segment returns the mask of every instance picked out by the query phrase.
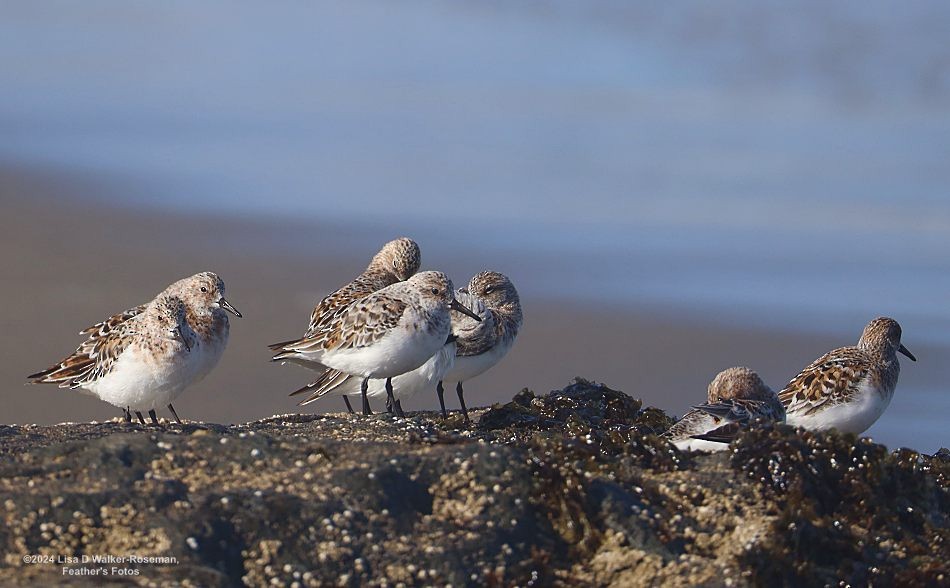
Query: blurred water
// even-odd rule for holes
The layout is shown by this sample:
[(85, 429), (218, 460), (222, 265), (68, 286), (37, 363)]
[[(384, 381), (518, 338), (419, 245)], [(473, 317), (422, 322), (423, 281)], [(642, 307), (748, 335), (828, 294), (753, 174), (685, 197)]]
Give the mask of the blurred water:
[[(627, 3), (407, 1), (364, 0), (311, 3), (137, 3), (94, 1), (5, 2), (0, 21), (0, 71), (5, 82), (0, 101), (0, 161), (86, 171), (121, 182), (123, 203), (378, 227), (383, 240), (396, 233), (420, 235), (461, 252), (507, 254), (518, 267), (519, 284), (529, 295), (617, 304), (657, 305), (758, 327), (831, 331), (853, 341), (864, 322), (880, 313), (899, 317), (908, 340), (950, 344), (950, 59), (950, 4), (938, 0), (912, 3), (742, 2)], [(287, 235), (286, 239), (307, 248), (306, 235)]]

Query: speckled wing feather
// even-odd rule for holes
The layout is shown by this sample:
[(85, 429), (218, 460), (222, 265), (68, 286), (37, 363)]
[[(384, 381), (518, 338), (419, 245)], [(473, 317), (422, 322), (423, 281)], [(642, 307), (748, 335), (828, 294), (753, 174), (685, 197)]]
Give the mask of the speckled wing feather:
[(828, 403), (837, 404), (846, 402), (857, 393), (859, 384), (867, 377), (874, 362), (858, 347), (846, 347), (832, 351), (812, 363), (793, 379), (786, 386), (778, 395), (787, 412), (802, 415), (809, 415), (824, 408)]
[[(395, 328), (408, 307), (407, 303), (384, 293), (377, 292), (353, 303), (346, 308), (346, 312), (340, 312), (332, 323), (324, 325), (318, 332), (295, 343), (286, 345), (283, 349), (290, 353), (306, 353), (320, 350), (353, 349), (365, 347), (373, 344)], [(281, 358), (279, 353), (274, 359)]]
[(77, 388), (86, 383), (94, 381), (108, 373), (115, 366), (115, 361), (128, 346), (134, 333), (134, 317), (112, 323), (111, 320), (122, 315), (116, 315), (101, 323), (102, 327), (97, 330), (86, 329), (92, 334), (79, 346), (75, 352), (57, 364), (45, 370), (28, 376), (32, 383), (56, 383), (61, 387)]
[(298, 404), (302, 406), (310, 403), (322, 397), (328, 393), (351, 377), (351, 376), (338, 370), (331, 369), (327, 369), (314, 381), (289, 394), (293, 396), (305, 393), (311, 393), (308, 397)]
[(674, 441), (692, 438), (729, 444), (754, 418), (762, 418), (777, 421), (783, 421), (785, 417), (783, 408), (777, 400), (759, 400), (739, 398), (735, 398), (697, 405), (662, 435)]
[(268, 345), (272, 351), (288, 351), (292, 348), (302, 345), (307, 341), (335, 322), (340, 314), (353, 303), (399, 280), (390, 274), (370, 274), (364, 273), (349, 283), (322, 299), (312, 311), (307, 330), (302, 338), (289, 340)]
[(97, 323), (79, 332), (79, 334), (88, 336), (97, 333), (101, 336), (104, 336), (131, 318), (144, 312), (147, 306), (145, 303), (127, 310), (121, 313), (116, 314), (103, 321)]
[(692, 438), (729, 444), (755, 419), (760, 418), (773, 421), (784, 421), (785, 416), (783, 406), (776, 400), (769, 401), (748, 399), (730, 399), (714, 403), (707, 403), (693, 407), (697, 410), (721, 419), (722, 424), (703, 433), (690, 435)]
[(737, 399), (728, 399), (713, 403), (705, 403), (692, 407), (695, 409), (728, 422), (739, 422), (744, 423), (749, 421), (753, 417), (753, 412), (760, 401)]
[(306, 336), (311, 336), (333, 321), (340, 312), (354, 302), (371, 294), (397, 281), (396, 277), (389, 274), (377, 275), (362, 274), (350, 283), (324, 298), (313, 310), (311, 316)]
[(483, 319), (479, 322), (470, 317), (453, 310), (451, 314), (452, 326), (452, 332), (456, 337), (456, 356), (476, 356), (486, 352), (494, 346), (498, 339), (498, 322), (493, 312), (478, 298), (464, 291), (457, 291), (456, 298), (459, 302), (470, 309)]
[(722, 423), (721, 419), (694, 408), (688, 412), (669, 429), (661, 435), (672, 441), (687, 439), (697, 434), (711, 430)]

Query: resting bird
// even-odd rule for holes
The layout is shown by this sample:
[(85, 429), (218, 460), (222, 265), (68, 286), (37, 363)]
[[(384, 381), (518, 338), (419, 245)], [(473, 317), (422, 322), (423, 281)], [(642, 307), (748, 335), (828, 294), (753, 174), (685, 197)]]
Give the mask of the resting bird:
[(726, 449), (729, 443), (753, 420), (759, 418), (780, 422), (785, 421), (785, 411), (775, 394), (752, 369), (742, 367), (733, 367), (719, 373), (708, 386), (706, 403), (694, 407), (662, 435), (681, 450), (720, 451)]

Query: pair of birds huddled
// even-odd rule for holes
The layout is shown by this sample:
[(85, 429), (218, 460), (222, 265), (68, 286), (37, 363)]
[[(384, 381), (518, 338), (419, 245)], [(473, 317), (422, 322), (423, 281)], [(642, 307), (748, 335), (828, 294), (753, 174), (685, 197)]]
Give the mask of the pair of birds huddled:
[(218, 363), (227, 344), (229, 332), (227, 311), (241, 318), (242, 314), (226, 300), (224, 281), (213, 272), (203, 272), (173, 283), (150, 302), (127, 310), (81, 331), (87, 338), (74, 352), (56, 365), (27, 377), (34, 383), (54, 383), (62, 387), (82, 390), (122, 409), (127, 421), (131, 421), (133, 412), (144, 425), (143, 411), (147, 411), (153, 423), (158, 423), (155, 409), (166, 405), (177, 422), (182, 423), (172, 403), (188, 386), (204, 378)]
[[(386, 396), (388, 409), (402, 415), (401, 399), (428, 388), (437, 391), (444, 417), (443, 381), (454, 382), (464, 416), (468, 419), (462, 384), (489, 369), (510, 350), (523, 321), (519, 296), (509, 279), (500, 273), (487, 271), (473, 277), (466, 288), (455, 292), (452, 282), (442, 271), (419, 272), (421, 257), (417, 243), (404, 237), (385, 244), (363, 273), (316, 304), (303, 338), (272, 345), (275, 361), (298, 363), (321, 373), (315, 380), (292, 394), (310, 393), (301, 405), (331, 394), (342, 394), (352, 413), (347, 394), (361, 394), (363, 414), (371, 414), (370, 397)], [(172, 284), (149, 303), (125, 311), (80, 332), (88, 337), (75, 352), (56, 365), (28, 377), (34, 383), (50, 383), (87, 392), (122, 409), (128, 422), (134, 413), (144, 425), (143, 411), (147, 411), (153, 423), (157, 423), (156, 409), (166, 405), (180, 424), (172, 402), (190, 385), (204, 378), (219, 361), (228, 340), (229, 324), (226, 311), (242, 316), (224, 297), (225, 284), (215, 273), (203, 272)]]
[(730, 368), (719, 373), (708, 387), (707, 402), (696, 406), (663, 435), (682, 450), (722, 451), (751, 422), (757, 419), (781, 422), (811, 430), (837, 429), (843, 432), (861, 434), (877, 421), (892, 400), (900, 372), (898, 352), (916, 362), (916, 357), (901, 343), (902, 329), (893, 318), (880, 317), (871, 321), (864, 329), (857, 345), (835, 349), (811, 363), (776, 395), (752, 369), (741, 367)]

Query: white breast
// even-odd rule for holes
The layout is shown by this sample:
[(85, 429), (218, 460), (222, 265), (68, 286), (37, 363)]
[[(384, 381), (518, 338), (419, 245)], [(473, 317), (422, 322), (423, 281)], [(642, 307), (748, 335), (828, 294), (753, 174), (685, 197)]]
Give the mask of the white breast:
[(849, 402), (830, 406), (816, 413), (805, 415), (792, 412), (786, 415), (786, 422), (790, 425), (803, 427), (810, 430), (826, 430), (834, 428), (840, 431), (860, 434), (870, 428), (883, 413), (890, 401), (891, 395), (883, 396), (866, 380), (859, 385), (859, 391)]
[(727, 443), (722, 443), (690, 438), (674, 441), (673, 444), (680, 450), (686, 450), (710, 452), (724, 451), (730, 447)]
[[(434, 393), (437, 385), (447, 371), (455, 361), (455, 343), (451, 343), (444, 346), (421, 366), (409, 372), (393, 377), (392, 382), (395, 398), (402, 400), (421, 393)], [(362, 381), (362, 376), (351, 376), (342, 384), (332, 390), (331, 394), (359, 395)], [(368, 383), (367, 396), (373, 398), (386, 398), (385, 379), (371, 379)]]
[(184, 390), (190, 382), (187, 352), (157, 357), (148, 353), (137, 345), (131, 345), (117, 358), (115, 366), (108, 374), (83, 387), (101, 399), (123, 409), (129, 406), (132, 410), (145, 411), (166, 406)]
[(325, 365), (342, 372), (370, 378), (386, 378), (396, 376), (413, 370), (422, 365), (444, 345), (448, 335), (448, 321), (445, 321), (446, 328), (435, 333), (423, 328), (415, 329), (406, 327), (401, 324), (370, 346), (352, 349), (338, 349), (324, 353), (320, 361)]
[(483, 354), (472, 356), (462, 356), (456, 357), (453, 367), (444, 375), (443, 382), (465, 382), (483, 373), (495, 365), (506, 355), (513, 345), (513, 339), (505, 338)]

